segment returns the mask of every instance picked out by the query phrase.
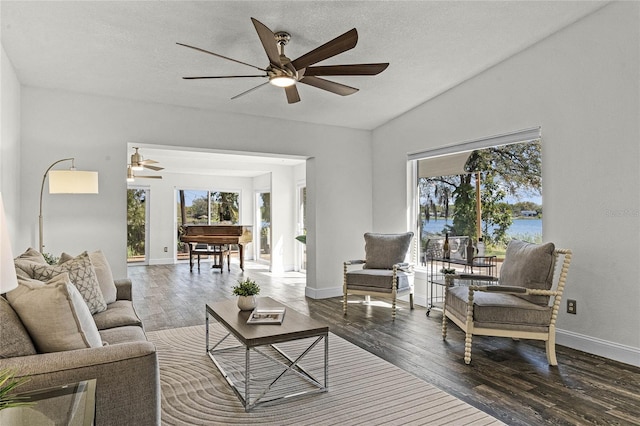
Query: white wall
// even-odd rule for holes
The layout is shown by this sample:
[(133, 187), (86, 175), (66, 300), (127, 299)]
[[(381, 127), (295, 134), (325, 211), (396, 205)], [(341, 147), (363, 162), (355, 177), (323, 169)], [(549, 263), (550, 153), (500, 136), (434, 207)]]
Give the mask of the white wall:
[[(18, 248), (37, 243), (37, 206), (41, 175), (55, 159), (75, 156), (78, 169), (99, 171), (100, 195), (45, 195), (45, 230), (46, 250), (52, 253), (64, 251), (72, 253), (100, 248), (106, 253), (116, 276), (126, 276), (126, 174), (127, 142), (150, 144), (302, 156), (312, 158), (313, 167), (307, 169), (307, 179), (317, 184), (308, 188), (308, 197), (315, 200), (313, 217), (309, 221), (308, 234), (316, 249), (308, 254), (307, 295), (314, 297), (341, 295), (342, 262), (355, 254), (362, 256), (362, 234), (371, 229), (371, 133), (366, 131), (212, 112), (203, 110), (101, 97), (47, 89), (22, 87), (22, 188), (24, 192)], [(287, 138), (281, 137), (283, 131), (287, 132)]]
[(20, 216), (20, 125), (21, 86), (11, 62), (2, 47), (0, 62), (0, 181), (0, 192), (2, 196), (8, 228), (12, 244), (12, 250), (15, 257), (26, 249), (17, 243), (18, 227)]
[(640, 288), (638, 284), (640, 257), (640, 167), (639, 2), (614, 3), (376, 130), (373, 135), (373, 214), (374, 228), (379, 231), (406, 227), (406, 192), (396, 190), (405, 184), (407, 153), (541, 125), (543, 138), (543, 197), (545, 209), (543, 239), (575, 251), (564, 299), (577, 299), (578, 315), (567, 315), (563, 306), (558, 321), (558, 343), (640, 366)]

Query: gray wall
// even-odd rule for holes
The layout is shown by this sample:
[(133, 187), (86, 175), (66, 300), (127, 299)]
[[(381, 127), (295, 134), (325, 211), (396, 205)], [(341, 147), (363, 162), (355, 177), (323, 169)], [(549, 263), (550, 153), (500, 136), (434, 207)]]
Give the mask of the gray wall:
[(578, 315), (567, 315), (563, 306), (558, 321), (559, 343), (640, 365), (640, 288), (639, 284), (640, 208), (639, 51), (639, 2), (612, 4), (374, 131), (373, 138), (373, 228), (381, 231), (406, 227), (407, 195), (402, 189), (406, 180), (407, 153), (538, 126), (542, 127), (543, 163), (544, 240), (575, 251), (564, 298), (577, 299)]

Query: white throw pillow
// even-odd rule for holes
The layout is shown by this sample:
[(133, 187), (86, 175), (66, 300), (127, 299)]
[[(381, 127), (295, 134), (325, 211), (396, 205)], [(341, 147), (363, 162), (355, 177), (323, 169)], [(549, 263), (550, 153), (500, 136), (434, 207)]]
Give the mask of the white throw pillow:
[(90, 312), (78, 290), (70, 281), (67, 273), (61, 273), (46, 283), (31, 279), (19, 279), (19, 287), (7, 294), (7, 299), (20, 318), (39, 352), (55, 352), (103, 346), (102, 341), (96, 325)]
[(62, 264), (54, 265), (32, 265), (32, 272), (31, 277), (37, 280), (48, 280), (65, 272), (69, 274), (69, 278), (79, 291), (89, 308), (91, 315), (106, 310), (106, 303), (100, 288), (93, 265), (87, 252), (83, 252), (82, 254), (71, 260)]
[[(112, 272), (109, 264), (104, 254), (99, 250), (88, 254), (95, 271), (98, 282), (106, 304), (110, 304), (116, 301), (117, 293), (117, 289), (115, 285)], [(63, 252), (60, 257), (59, 264), (67, 262), (74, 259), (74, 257), (68, 254)]]

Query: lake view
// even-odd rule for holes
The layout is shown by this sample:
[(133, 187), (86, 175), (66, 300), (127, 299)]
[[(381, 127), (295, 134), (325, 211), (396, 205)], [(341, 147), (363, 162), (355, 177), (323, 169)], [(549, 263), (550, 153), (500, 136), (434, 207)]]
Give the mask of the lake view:
[[(514, 219), (512, 224), (507, 231), (507, 235), (513, 236), (532, 235), (530, 236), (538, 235), (542, 235), (542, 219)], [(425, 233), (440, 234), (442, 231), (445, 225), (452, 225), (452, 219), (446, 220), (441, 219), (439, 220), (430, 220), (429, 223), (424, 222), (423, 232)]]

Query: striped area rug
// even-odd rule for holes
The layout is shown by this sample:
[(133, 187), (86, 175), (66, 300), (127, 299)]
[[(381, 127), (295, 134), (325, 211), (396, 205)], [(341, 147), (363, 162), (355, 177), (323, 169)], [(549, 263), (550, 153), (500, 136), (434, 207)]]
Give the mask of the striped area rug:
[[(162, 425), (222, 425), (245, 424), (280, 425), (495, 425), (503, 424), (489, 415), (413, 376), (401, 369), (334, 335), (329, 332), (329, 375), (327, 392), (280, 400), (269, 404), (259, 405), (247, 414), (240, 401), (207, 355), (205, 349), (205, 326), (195, 326), (147, 333), (149, 340), (157, 344), (162, 392)], [(250, 386), (267, 383), (264, 373), (275, 371), (266, 357), (252, 353), (251, 364), (257, 367), (251, 379)], [(304, 360), (302, 366), (316, 377), (322, 378), (323, 344), (319, 344)], [(235, 352), (231, 351), (221, 360), (228, 374), (243, 370), (244, 351)], [(286, 385), (290, 390), (307, 384), (289, 372), (279, 387)], [(296, 356), (301, 349), (300, 342), (290, 342), (281, 349)], [(213, 342), (223, 335), (222, 327), (216, 324), (211, 327)], [(275, 393), (281, 390), (276, 386)]]

